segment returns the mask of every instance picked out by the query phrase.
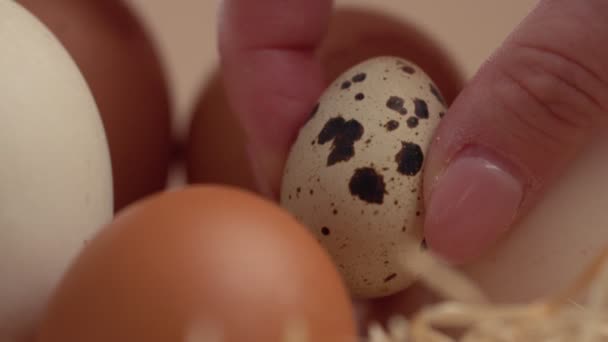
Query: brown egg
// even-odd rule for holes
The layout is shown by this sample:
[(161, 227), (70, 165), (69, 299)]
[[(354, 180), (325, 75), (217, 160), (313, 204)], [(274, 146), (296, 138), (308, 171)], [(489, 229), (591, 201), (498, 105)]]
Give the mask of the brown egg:
[[(434, 79), (447, 101), (451, 102), (459, 92), (464, 82), (458, 68), (437, 43), (414, 26), (386, 14), (357, 8), (341, 7), (336, 10), (332, 18), (327, 36), (317, 52), (324, 68), (328, 83), (350, 67), (366, 59), (382, 55), (393, 55), (405, 58), (416, 63)], [(220, 73), (216, 73), (207, 83), (195, 108), (186, 147), (188, 179), (190, 183), (216, 183), (233, 185), (249, 189), (255, 189), (255, 183), (245, 148), (246, 138), (242, 127), (227, 103), (222, 86)]]
[(353, 66), (373, 57), (388, 55), (404, 58), (411, 61), (425, 71), (435, 82), (443, 94), (447, 102), (451, 103), (463, 86), (464, 80), (459, 68), (446, 52), (434, 39), (412, 24), (401, 18), (394, 17), (387, 13), (362, 8), (340, 7), (334, 14), (331, 20), (327, 35), (317, 53), (323, 65), (327, 83), (331, 82), (337, 77)]
[(99, 107), (109, 142), (113, 169), (116, 211), (138, 199), (163, 189), (166, 184), (171, 147), (171, 125), (169, 96), (161, 64), (151, 41), (138, 19), (122, 1), (115, 0), (93, 1), (71, 0), (18, 0), (21, 4), (44, 22), (65, 46), (77, 63), (89, 85)]
[(311, 342), (338, 341), (355, 335), (354, 313), (344, 285), (329, 257), (313, 237), (287, 213), (272, 203), (246, 192), (225, 187), (197, 186), (156, 195), (134, 205), (119, 214), (115, 221), (90, 242), (67, 273), (50, 303), (39, 332), (39, 342), (80, 342), (187, 341), (189, 333), (223, 333), (222, 342), (266, 342), (281, 341), (283, 330), (293, 322), (306, 322)]
[(220, 74), (216, 72), (209, 79), (193, 112), (189, 132), (188, 143), (186, 147), (188, 182), (193, 183), (218, 183), (235, 186), (246, 189), (255, 190), (255, 184), (248, 158), (245, 150), (246, 138), (237, 117), (232, 113), (227, 102)]

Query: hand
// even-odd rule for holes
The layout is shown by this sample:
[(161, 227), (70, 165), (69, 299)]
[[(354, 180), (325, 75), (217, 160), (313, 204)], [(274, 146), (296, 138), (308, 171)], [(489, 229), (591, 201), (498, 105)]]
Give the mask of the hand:
[[(543, 0), (479, 71), (452, 105), (436, 134), (425, 169), (425, 199), (427, 210), (425, 233), (429, 245), (436, 252), (457, 264), (477, 258), (505, 234), (511, 226), (531, 208), (551, 183), (586, 144), (592, 134), (604, 129), (608, 105), (608, 3), (602, 0), (570, 1), (566, 0)], [(313, 53), (324, 36), (332, 8), (331, 0), (266, 1), (226, 0), (223, 7), (220, 30), (220, 50), (229, 100), (242, 121), (250, 140), (250, 154), (262, 192), (274, 196), (278, 191), (282, 169), (291, 141), (324, 88), (322, 68)]]

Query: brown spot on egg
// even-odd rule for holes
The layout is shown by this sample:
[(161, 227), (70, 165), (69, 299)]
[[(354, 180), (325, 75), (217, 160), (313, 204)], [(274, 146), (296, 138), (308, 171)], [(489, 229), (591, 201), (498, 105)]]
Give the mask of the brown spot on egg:
[(384, 200), (384, 195), (387, 194), (386, 189), (386, 185), (384, 181), (384, 177), (376, 172), (373, 168), (366, 167), (364, 168), (360, 168), (356, 170), (349, 183), (349, 187), (351, 194), (368, 203), (373, 204), (383, 204)]
[(332, 215), (337, 215), (338, 214), (338, 210), (336, 209), (334, 209), (332, 213), (334, 214)]
[(321, 231), (324, 236), (329, 236), (331, 233), (330, 229), (327, 227), (322, 227)]
[(364, 99), (365, 97), (366, 96), (362, 93), (359, 93), (355, 95), (355, 100), (360, 101)]
[(395, 161), (396, 161), (398, 165), (397, 169), (399, 173), (409, 176), (415, 176), (421, 170), (424, 158), (423, 152), (421, 148), (418, 144), (406, 142), (402, 142), (402, 148), (395, 157)]
[(385, 284), (386, 283), (396, 278), (397, 276), (397, 274), (395, 273), (393, 273), (391, 274), (384, 279)]
[(344, 89), (349, 89), (351, 87), (352, 83), (349, 81), (344, 81), (341, 85), (341, 89), (346, 90)]
[(366, 78), (366, 74), (364, 73), (358, 73), (360, 74), (356, 74), (352, 79), (353, 82), (358, 83), (363, 82)]
[(422, 250), (426, 250), (428, 249), (428, 245), (425, 239), (424, 238), (421, 242), (420, 247)]
[(399, 122), (398, 122), (395, 120), (389, 120), (384, 126), (389, 132), (392, 131), (396, 130), (399, 126)]
[(419, 123), (419, 119), (416, 117), (411, 117), (407, 119), (407, 124), (409, 128), (415, 128), (417, 127)]
[(423, 119), (428, 119), (429, 117), (428, 107), (427, 102), (421, 99), (416, 99), (414, 100), (415, 108), (415, 114), (418, 118)]
[(405, 102), (403, 98), (396, 96), (390, 96), (386, 103), (386, 107), (403, 115), (408, 114), (406, 110), (403, 114), (404, 106)]
[(409, 66), (404, 66), (400, 69), (403, 71), (408, 74), (410, 74), (410, 75), (415, 73), (415, 69), (413, 67)]
[(331, 151), (327, 159), (327, 166), (331, 166), (339, 162), (348, 161), (355, 155), (354, 144), (356, 141), (360, 140), (363, 134), (364, 130), (363, 126), (357, 121), (353, 119), (346, 121), (341, 117), (337, 117), (329, 120), (323, 128), (318, 137), (319, 144), (323, 145), (328, 142), (333, 140)]
[(430, 83), (429, 86), (431, 92), (441, 104), (445, 106), (446, 104), (446, 102), (442, 95), (439, 91), (435, 86), (434, 84)]
[(445, 114), (444, 112), (440, 112), (439, 115), (440, 118), (442, 118), (446, 115)]

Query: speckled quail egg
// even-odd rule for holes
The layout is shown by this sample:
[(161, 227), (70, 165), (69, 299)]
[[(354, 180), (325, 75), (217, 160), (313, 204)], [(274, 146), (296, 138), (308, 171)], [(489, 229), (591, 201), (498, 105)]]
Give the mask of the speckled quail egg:
[(433, 134), (446, 110), (445, 101), (435, 84), (421, 68), (407, 60), (388, 55), (367, 60), (349, 69), (328, 87), (311, 113), (309, 121), (301, 128), (290, 152), (284, 171), (281, 193), (281, 204), (310, 229), (333, 258), (353, 296), (359, 298), (371, 298), (387, 296), (403, 290), (416, 279), (416, 275), (406, 272), (399, 261), (406, 241), (414, 239), (420, 243), (419, 253), (424, 253), (425, 247), (422, 231), (424, 211), (422, 197), (422, 171), (427, 150), (433, 138)]

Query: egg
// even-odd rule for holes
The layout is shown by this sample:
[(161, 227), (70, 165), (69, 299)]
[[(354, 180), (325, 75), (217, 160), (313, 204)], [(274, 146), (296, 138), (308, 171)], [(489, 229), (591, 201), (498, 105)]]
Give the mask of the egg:
[(327, 342), (347, 340), (356, 336), (353, 309), (345, 287), (329, 256), (306, 229), (278, 205), (239, 189), (220, 186), (204, 186), (200, 185), (170, 191), (150, 197), (129, 207), (117, 215), (115, 220), (89, 243), (63, 279), (48, 308), (38, 334), (38, 342), (53, 342), (212, 341), (193, 337), (219, 334), (221, 342), (252, 341), (279, 342), (291, 327), (295, 330), (304, 329), (312, 341)]
[(185, 145), (187, 178), (188, 182), (192, 184), (209, 183), (217, 183), (234, 186), (254, 191), (256, 186), (251, 167), (246, 150), (247, 139), (244, 131), (237, 117), (230, 109), (224, 90), (220, 71), (218, 70), (208, 79), (194, 107)]
[(77, 66), (53, 34), (37, 19), (14, 1), (0, 1), (0, 76), (0, 176), (0, 341), (17, 339), (30, 333), (51, 293), (65, 270), (84, 244), (104, 224), (112, 219), (113, 199), (111, 164), (107, 140), (97, 107), (89, 89)]
[(422, 197), (422, 171), (426, 153), (434, 132), (446, 110), (445, 103), (438, 89), (426, 73), (410, 61), (395, 57), (386, 56), (369, 59), (349, 69), (330, 85), (311, 114), (309, 121), (302, 127), (291, 149), (284, 172), (281, 193), (281, 204), (310, 229), (332, 255), (353, 295), (359, 298), (374, 298), (393, 294), (405, 288), (415, 280), (415, 275), (404, 271), (399, 262), (405, 239), (414, 238), (420, 242), (420, 252), (424, 251), (422, 228), (424, 212)]
[[(314, 53), (321, 64), (326, 84), (330, 84), (333, 80), (352, 66), (371, 58), (386, 55), (398, 56), (410, 60), (418, 65), (428, 73), (431, 78), (435, 79), (447, 103), (451, 103), (461, 88), (464, 81), (459, 66), (435, 40), (419, 28), (401, 18), (394, 17), (389, 13), (366, 7), (358, 7), (339, 5), (332, 15), (326, 35)], [(247, 189), (257, 189), (246, 149), (247, 141), (246, 134), (236, 114), (231, 110), (223, 88), (221, 67), (213, 66), (216, 70), (205, 80), (199, 96), (194, 102), (188, 134), (184, 142), (186, 152), (188, 179), (190, 184), (217, 183), (237, 186)]]
[(170, 100), (162, 62), (152, 39), (135, 13), (121, 0), (88, 1), (76, 0), (18, 0), (21, 4), (42, 21), (59, 39), (76, 62), (90, 87), (100, 111), (109, 143), (113, 170), (115, 205), (115, 212), (140, 198), (165, 189), (173, 147)]

